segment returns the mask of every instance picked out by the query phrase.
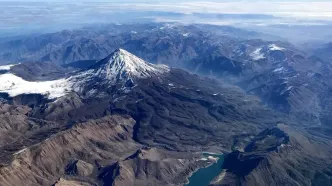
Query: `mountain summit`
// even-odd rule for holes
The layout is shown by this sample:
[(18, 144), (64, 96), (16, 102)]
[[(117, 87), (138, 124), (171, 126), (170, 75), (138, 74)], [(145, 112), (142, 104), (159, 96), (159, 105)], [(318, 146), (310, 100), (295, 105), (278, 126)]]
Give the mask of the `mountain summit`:
[(77, 74), (67, 79), (72, 89), (76, 92), (82, 92), (84, 88), (86, 90), (91, 90), (95, 87), (99, 85), (109, 87), (107, 86), (118, 84), (126, 85), (127, 84), (135, 84), (136, 80), (157, 77), (165, 73), (169, 72), (169, 67), (162, 65), (156, 65), (146, 62), (138, 57), (122, 49), (117, 49), (111, 54), (105, 58), (95, 64), (88, 69)]
[(110, 55), (94, 65), (92, 68), (94, 69), (94, 74), (103, 79), (110, 80), (112, 82), (116, 82), (123, 79), (128, 80), (128, 79), (147, 78), (157, 76), (161, 74), (169, 71), (168, 67), (164, 65), (154, 65), (143, 60), (125, 50), (121, 49), (117, 49)]

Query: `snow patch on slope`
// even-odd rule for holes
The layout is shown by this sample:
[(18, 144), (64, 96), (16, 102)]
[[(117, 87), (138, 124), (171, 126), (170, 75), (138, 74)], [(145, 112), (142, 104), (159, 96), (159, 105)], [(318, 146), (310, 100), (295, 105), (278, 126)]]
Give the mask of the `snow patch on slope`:
[(270, 51), (282, 51), (286, 49), (281, 47), (280, 47), (274, 44), (271, 44), (268, 46)]
[(9, 64), (11, 65), (6, 65), (0, 66), (0, 70), (10, 70), (11, 68), (12, 67), (17, 65), (19, 64)]
[(258, 48), (250, 54), (250, 57), (254, 60), (258, 60), (266, 58), (265, 57), (263, 53), (261, 53), (262, 48)]
[(68, 89), (70, 89), (69, 82), (68, 83), (66, 79), (61, 79), (52, 81), (34, 82), (27, 81), (13, 74), (8, 73), (6, 74), (0, 75), (0, 92), (9, 94), (9, 96), (14, 97), (18, 95), (25, 94), (39, 94), (46, 95), (51, 99), (60, 97), (65, 95)]
[(283, 67), (279, 67), (281, 68), (278, 68), (272, 71), (275, 72), (280, 72), (285, 71), (285, 68)]
[(25, 149), (22, 149), (18, 151), (15, 153), (13, 154), (16, 155), (23, 153), (26, 149), (27, 151), (27, 148), (23, 148)]

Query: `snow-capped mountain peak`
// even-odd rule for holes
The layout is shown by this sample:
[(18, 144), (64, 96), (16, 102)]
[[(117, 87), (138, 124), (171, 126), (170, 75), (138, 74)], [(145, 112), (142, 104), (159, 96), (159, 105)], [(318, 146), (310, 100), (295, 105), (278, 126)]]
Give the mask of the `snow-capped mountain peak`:
[(136, 80), (157, 77), (166, 73), (170, 71), (169, 67), (162, 65), (155, 65), (147, 62), (130, 53), (125, 50), (121, 49), (116, 49), (113, 53), (102, 60), (98, 62), (89, 69), (81, 72), (74, 76), (68, 78), (69, 83), (75, 92), (80, 92), (84, 91), (85, 87), (91, 85), (113, 85), (121, 82), (124, 86), (128, 81), (135, 84)]
[(61, 97), (72, 91), (76, 92), (93, 91), (91, 88), (92, 85), (112, 85), (117, 83), (121, 83), (125, 84), (128, 80), (134, 84), (136, 80), (154, 77), (158, 77), (164, 73), (168, 72), (169, 68), (164, 65), (155, 65), (148, 63), (132, 54), (122, 49), (117, 49), (113, 53), (90, 68), (69, 77), (50, 81), (27, 81), (10, 72), (0, 75), (0, 93), (7, 93), (12, 97), (23, 94), (40, 94), (47, 95), (47, 97), (51, 99)]
[(155, 76), (169, 71), (168, 67), (164, 65), (155, 65), (148, 63), (134, 55), (122, 49), (118, 49), (110, 55), (98, 63), (93, 67), (95, 70), (95, 75), (98, 75), (99, 77), (114, 81), (122, 79), (127, 79), (146, 78)]

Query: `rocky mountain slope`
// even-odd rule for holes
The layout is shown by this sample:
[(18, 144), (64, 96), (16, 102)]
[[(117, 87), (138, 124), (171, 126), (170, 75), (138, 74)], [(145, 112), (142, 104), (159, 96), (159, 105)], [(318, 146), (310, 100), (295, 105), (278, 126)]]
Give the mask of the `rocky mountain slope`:
[[(18, 109), (18, 114), (22, 115), (19, 126), (29, 126), (12, 128), (5, 127), (4, 133), (13, 140), (9, 143), (2, 140), (0, 179), (3, 185), (20, 184), (23, 179), (27, 185), (63, 185), (81, 183), (89, 185), (183, 185), (192, 171), (209, 163), (201, 160), (201, 154), (196, 152), (208, 151), (225, 152), (242, 148), (250, 136), (258, 134), (263, 129), (274, 125), (285, 120), (279, 114), (262, 106), (256, 98), (247, 96), (238, 88), (221, 84), (214, 80), (197, 76), (181, 70), (159, 65), (150, 64), (120, 48), (104, 59), (84, 70), (61, 74), (61, 84), (57, 84), (58, 79), (40, 81), (29, 81), (14, 73), (15, 68), (24, 68), (21, 64), (11, 67), (0, 76), (0, 80), (9, 75), (20, 78), (19, 82), (14, 78), (2, 88), (2, 104), (6, 110), (11, 107)], [(32, 86), (26, 86), (21, 80), (25, 82), (51, 85), (40, 91)], [(11, 109), (6, 115), (15, 115), (16, 111)], [(31, 74), (38, 74), (38, 69)], [(14, 120), (8, 124), (12, 127)]]
[(329, 155), (331, 152), (331, 135), (326, 133), (321, 133), (321, 131), (310, 128), (304, 130), (283, 125), (278, 125), (277, 127), (265, 130), (259, 135), (245, 148), (245, 152), (233, 152), (226, 156), (224, 167), (226, 169), (223, 179), (213, 185), (296, 185), (331, 185), (331, 159)]
[[(180, 33), (187, 28), (160, 27), (150, 32), (143, 32), (145, 37), (135, 40), (135, 32), (130, 33), (130, 39), (124, 45), (156, 63), (167, 62), (175, 67), (182, 59), (184, 65), (198, 73), (224, 79), (240, 86), (244, 91), (238, 87), (225, 84), (219, 81), (195, 75), (182, 70), (162, 65), (150, 64), (123, 49), (116, 50), (105, 58), (82, 69), (76, 69), (59, 67), (52, 63), (26, 63), (0, 67), (1, 117), (1, 151), (0, 183), (4, 185), (19, 185), (23, 182), (28, 185), (183, 185), (193, 171), (210, 163), (202, 160), (201, 152), (227, 153), (224, 166), (226, 170), (213, 184), (218, 185), (276, 185), (280, 184), (299, 185), (331, 185), (330, 163), (331, 142), (330, 133), (329, 64), (318, 59), (305, 56), (288, 44), (253, 40), (241, 43), (227, 37), (221, 37), (224, 42), (216, 42), (211, 48), (211, 43), (217, 36), (206, 35), (202, 30), (192, 33)], [(257, 97), (246, 95), (245, 91), (260, 96), (270, 108), (265, 107)], [(63, 33), (69, 42), (73, 41), (69, 33)], [(193, 50), (196, 45), (201, 51)], [(117, 42), (116, 35), (111, 41)], [(180, 41), (175, 39), (181, 34)], [(137, 43), (143, 47), (137, 48)], [(151, 43), (155, 43), (153, 49)]]

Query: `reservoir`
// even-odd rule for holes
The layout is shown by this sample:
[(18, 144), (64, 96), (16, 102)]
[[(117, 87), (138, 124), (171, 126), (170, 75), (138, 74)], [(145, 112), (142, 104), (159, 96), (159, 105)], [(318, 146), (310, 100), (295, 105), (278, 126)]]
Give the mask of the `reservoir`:
[(216, 163), (204, 168), (202, 168), (193, 173), (191, 177), (189, 179), (189, 183), (183, 186), (208, 186), (213, 179), (217, 177), (222, 171), (222, 167), (224, 159), (224, 156), (215, 154), (203, 153), (203, 154), (205, 157), (212, 156), (216, 158), (219, 158)]

